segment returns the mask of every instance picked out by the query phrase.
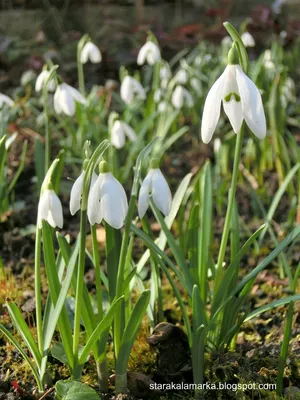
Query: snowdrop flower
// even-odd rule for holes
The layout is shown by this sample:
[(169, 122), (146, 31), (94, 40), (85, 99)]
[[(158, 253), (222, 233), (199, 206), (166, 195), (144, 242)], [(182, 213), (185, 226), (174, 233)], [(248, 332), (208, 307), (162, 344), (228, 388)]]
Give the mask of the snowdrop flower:
[[(45, 85), (47, 80), (48, 80), (50, 73), (49, 71), (44, 69), (38, 76), (36, 80), (35, 87), (36, 92), (40, 92), (42, 90)], [(49, 91), (53, 92), (54, 90), (55, 92), (55, 83), (54, 79), (51, 79), (48, 86)]]
[(87, 212), (89, 221), (92, 226), (96, 223), (100, 224), (103, 218), (110, 226), (116, 229), (120, 229), (124, 224), (128, 209), (128, 204), (126, 194), (124, 188), (116, 178), (111, 173), (106, 162), (102, 161), (100, 164), (100, 173), (96, 181), (92, 187), (89, 194)]
[(160, 68), (160, 85), (162, 89), (166, 89), (169, 81), (172, 76), (171, 70), (170, 70), (169, 66), (165, 65)]
[(136, 96), (142, 100), (145, 100), (146, 96), (145, 91), (141, 83), (132, 77), (127, 75), (128, 76), (125, 76), (122, 82), (120, 90), (120, 94), (122, 99), (126, 104), (131, 104), (134, 100)]
[(54, 95), (54, 108), (57, 114), (63, 113), (69, 116), (73, 116), (75, 113), (75, 101), (76, 101), (82, 104), (86, 104), (86, 100), (82, 94), (78, 90), (65, 83), (61, 83), (57, 88)]
[(125, 146), (125, 142), (126, 136), (128, 137), (130, 141), (135, 141), (137, 137), (135, 131), (126, 123), (122, 121), (118, 120), (116, 120), (113, 124), (111, 132), (111, 144), (118, 149), (122, 148)]
[(86, 64), (88, 61), (89, 59), (93, 64), (99, 63), (102, 61), (102, 57), (101, 53), (99, 49), (95, 44), (91, 42), (87, 42), (82, 49), (80, 57), (80, 60), (82, 64)]
[(182, 108), (184, 104), (189, 108), (193, 107), (194, 104), (193, 99), (191, 95), (183, 86), (179, 85), (178, 85), (173, 92), (171, 102), (172, 100), (172, 104), (176, 109), (180, 109)]
[(142, 183), (139, 194), (138, 203), (138, 213), (140, 218), (143, 218), (149, 206), (150, 198), (152, 198), (155, 205), (165, 216), (169, 214), (171, 207), (172, 201), (172, 197), (170, 189), (167, 182), (164, 177), (160, 169), (158, 168), (157, 163), (154, 162), (150, 167), (150, 169), (147, 175)]
[(205, 101), (202, 120), (201, 133), (202, 139), (204, 143), (209, 143), (215, 131), (220, 115), (221, 102), (223, 104), (224, 110), (229, 119), (235, 133), (239, 132), (241, 128), (243, 120), (257, 137), (263, 139), (266, 134), (266, 120), (260, 92), (253, 82), (245, 75), (237, 61), (238, 57), (234, 46), (229, 53), (229, 62), (223, 73), (215, 83), (210, 90)]
[[(80, 210), (81, 201), (83, 189), (84, 180), (85, 174), (85, 170), (83, 170), (79, 176), (75, 181), (72, 187), (70, 195), (70, 203), (69, 208), (70, 206), (70, 212), (72, 216), (79, 210)], [(97, 179), (97, 176), (95, 172), (93, 172), (90, 185), (90, 190)]]
[(252, 35), (248, 32), (244, 32), (241, 36), (241, 38), (245, 47), (254, 47), (255, 45), (255, 41)]
[(264, 64), (265, 68), (270, 69), (274, 69), (275, 67), (274, 62), (273, 64), (271, 50), (269, 49), (267, 49), (264, 54)]
[(183, 85), (187, 83), (188, 79), (188, 74), (186, 70), (182, 69), (180, 69), (175, 76), (175, 79), (176, 83), (181, 84)]
[(14, 105), (14, 101), (8, 96), (1, 93), (0, 94), (0, 108), (1, 110), (4, 104), (5, 104), (10, 107), (12, 107)]
[(152, 41), (148, 40), (142, 47), (138, 53), (137, 62), (138, 65), (143, 65), (146, 61), (149, 65), (153, 65), (155, 64), (159, 61), (161, 60), (161, 56), (159, 48), (157, 44)]
[(54, 191), (51, 184), (43, 193), (39, 201), (38, 208), (38, 226), (41, 230), (43, 220), (47, 221), (53, 228), (57, 227), (62, 228), (63, 226), (63, 217), (62, 206), (60, 201), (58, 197)]

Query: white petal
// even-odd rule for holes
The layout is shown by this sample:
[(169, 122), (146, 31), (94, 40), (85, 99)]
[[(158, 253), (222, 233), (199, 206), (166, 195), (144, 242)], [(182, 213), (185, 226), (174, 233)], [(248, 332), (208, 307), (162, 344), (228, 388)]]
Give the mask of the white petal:
[(78, 102), (82, 104), (84, 104), (86, 103), (86, 99), (85, 98), (80, 92), (71, 86), (66, 84), (63, 84), (66, 89), (71, 96)]
[(3, 103), (7, 104), (10, 108), (11, 107), (14, 105), (14, 101), (8, 96), (3, 94), (0, 94), (1, 99), (1, 103), (0, 108), (2, 108)]
[(105, 221), (111, 226), (116, 229), (120, 229), (124, 224), (128, 209), (128, 204), (126, 194), (124, 188), (116, 178), (114, 178), (112, 174), (109, 172), (103, 174), (103, 183), (100, 190), (100, 202), (101, 212)]
[(255, 45), (255, 41), (252, 35), (248, 32), (244, 32), (241, 36), (241, 38), (245, 47), (254, 47)]
[(50, 205), (50, 192), (49, 190), (45, 190), (41, 197), (39, 201), (38, 208), (38, 225), (41, 230), (42, 226), (42, 220), (47, 220), (48, 216), (49, 209)]
[(160, 51), (158, 47), (155, 43), (151, 41), (147, 41), (142, 47), (139, 52), (137, 59), (137, 64), (139, 65), (143, 65), (147, 59), (147, 61), (149, 65), (154, 65), (155, 63), (161, 59)]
[(47, 70), (43, 70), (39, 75), (37, 78), (36, 82), (35, 87), (36, 92), (40, 92), (43, 88), (46, 81), (48, 79), (49, 73)]
[(175, 77), (177, 83), (179, 84), (183, 84), (183, 85), (187, 83), (188, 79), (188, 74), (186, 70), (182, 69), (180, 69), (177, 73)]
[(133, 101), (134, 97), (134, 91), (132, 83), (132, 78), (128, 76), (125, 76), (122, 82), (120, 89), (120, 95), (122, 99), (126, 104), (130, 104)]
[(48, 218), (47, 220), (50, 225), (55, 228), (57, 226), (62, 229), (63, 225), (63, 215), (62, 206), (60, 200), (56, 194), (53, 190), (50, 191), (49, 200), (49, 207)]
[(186, 106), (190, 108), (193, 107), (194, 103), (193, 98), (189, 91), (186, 89), (185, 88), (183, 92), (186, 104)]
[(140, 98), (140, 99), (144, 100), (146, 97), (145, 91), (141, 83), (134, 79), (134, 88), (136, 93)]
[(141, 185), (140, 192), (139, 190), (138, 207), (138, 213), (141, 220), (144, 216), (149, 206), (150, 194), (152, 190), (152, 176), (154, 171), (155, 170), (151, 169), (146, 176)]
[(236, 77), (243, 110), (244, 117), (246, 122), (248, 126), (251, 130), (258, 138), (263, 139), (266, 135), (266, 121), (264, 109), (261, 96), (259, 91), (255, 84), (245, 75), (240, 66), (236, 66)]
[(160, 170), (161, 169), (154, 169), (154, 171), (152, 177), (152, 195), (153, 201), (156, 206), (164, 215), (168, 215), (170, 211), (172, 203), (172, 197), (170, 189), (167, 182), (164, 177)]
[(80, 208), (81, 199), (83, 187), (85, 172), (83, 171), (75, 181), (72, 187), (70, 195), (70, 211), (71, 215), (74, 215)]
[(100, 51), (98, 47), (93, 43), (91, 43), (90, 50), (90, 59), (92, 63), (100, 63), (102, 60), (102, 56)]
[(62, 112), (62, 109), (60, 105), (60, 95), (61, 89), (60, 85), (59, 85), (56, 90), (54, 96), (53, 100), (54, 108), (56, 113), (59, 114)]
[(104, 174), (100, 174), (97, 179), (96, 181), (90, 189), (88, 199), (87, 213), (90, 224), (93, 225), (96, 223), (101, 223), (102, 219), (102, 217), (100, 205), (100, 190), (102, 185), (103, 177)]
[(117, 121), (114, 122), (111, 132), (111, 142), (115, 148), (116, 147), (118, 149), (123, 148), (125, 145), (125, 133), (121, 123), (118, 119)]
[(137, 64), (139, 65), (143, 65), (145, 63), (147, 54), (147, 49), (146, 45), (147, 44), (143, 45), (138, 54), (137, 60)]
[(65, 85), (66, 84), (62, 84), (60, 90), (59, 94), (58, 101), (59, 106), (64, 113), (69, 116), (73, 116), (75, 113), (75, 103), (73, 98), (69, 91)]
[(220, 112), (224, 81), (225, 81), (227, 72), (226, 73), (226, 68), (223, 73), (213, 85), (210, 90), (206, 98), (203, 111), (201, 126), (201, 136), (204, 143), (209, 143), (213, 135), (217, 125), (220, 116)]
[(177, 109), (181, 109), (183, 105), (184, 99), (184, 91), (183, 87), (179, 85), (179, 86), (176, 87), (172, 95), (171, 102), (172, 100), (172, 105)]
[(231, 98), (230, 102), (223, 101), (223, 104), (224, 110), (229, 119), (230, 122), (235, 133), (237, 133), (240, 131), (244, 117), (243, 116), (243, 111), (241, 101), (238, 102), (234, 100), (236, 99)]
[(123, 130), (129, 139), (131, 141), (135, 141), (137, 138), (137, 136), (135, 132), (127, 123), (123, 122), (121, 122), (123, 129)]

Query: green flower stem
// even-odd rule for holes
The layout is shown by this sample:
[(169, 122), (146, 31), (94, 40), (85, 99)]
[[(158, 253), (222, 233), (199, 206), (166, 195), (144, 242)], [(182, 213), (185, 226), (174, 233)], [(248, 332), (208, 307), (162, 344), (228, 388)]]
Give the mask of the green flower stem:
[(36, 230), (35, 249), (35, 291), (36, 313), (37, 336), (38, 338), (38, 348), (42, 356), (43, 354), (43, 338), (42, 319), (42, 315), (41, 292), (41, 272), (40, 268), (41, 250), (41, 231), (37, 226)]
[(46, 175), (50, 165), (51, 155), (51, 140), (50, 129), (49, 116), (48, 99), (48, 95), (47, 86), (46, 84), (43, 90), (43, 105), (45, 117), (45, 171), (44, 175)]
[(97, 322), (101, 321), (103, 317), (102, 298), (102, 287), (100, 271), (100, 260), (98, 248), (96, 225), (91, 225), (92, 244), (93, 254), (93, 258), (95, 271), (96, 291), (97, 303), (98, 313)]
[(231, 185), (228, 198), (228, 203), (226, 216), (224, 226), (222, 238), (219, 252), (217, 264), (216, 277), (214, 287), (214, 293), (216, 293), (219, 286), (222, 278), (223, 264), (225, 256), (229, 233), (230, 229), (232, 212), (233, 206), (235, 199), (236, 190), (238, 174), (242, 148), (244, 128), (244, 122), (238, 135), (237, 133), (236, 142), (234, 160), (234, 164), (233, 168)]
[(80, 60), (82, 47), (78, 46), (77, 53), (77, 63), (78, 75), (78, 79), (79, 89), (82, 95), (85, 96), (85, 89), (84, 74), (84, 70), (83, 65)]
[[(124, 286), (123, 288), (124, 280), (124, 274), (126, 261), (126, 257), (128, 249), (128, 244), (131, 226), (131, 222), (133, 217), (136, 201), (136, 195), (132, 194), (130, 199), (128, 211), (125, 223), (125, 227), (122, 242), (119, 262), (117, 279), (116, 292), (116, 298), (122, 297), (124, 290)], [(116, 359), (117, 359), (119, 351), (121, 340), (121, 332), (122, 334), (121, 324), (123, 319), (121, 315), (123, 309), (124, 308), (120, 307), (115, 316), (114, 321), (114, 350)]]
[(73, 348), (73, 352), (75, 363), (74, 371), (76, 371), (76, 365), (78, 362), (78, 352), (80, 332), (81, 311), (81, 307), (83, 300), (83, 288), (84, 272), (85, 258), (86, 236), (87, 214), (87, 210), (81, 210), (80, 229), (79, 257), (78, 262), (77, 280), (76, 287), (75, 311), (74, 320), (74, 325)]

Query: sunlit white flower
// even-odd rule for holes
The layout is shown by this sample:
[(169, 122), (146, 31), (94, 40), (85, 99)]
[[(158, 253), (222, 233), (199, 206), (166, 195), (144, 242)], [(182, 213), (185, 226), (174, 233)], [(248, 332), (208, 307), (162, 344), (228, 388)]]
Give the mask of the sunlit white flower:
[(53, 189), (46, 189), (42, 195), (39, 202), (38, 207), (38, 225), (41, 230), (42, 226), (42, 221), (45, 220), (54, 228), (57, 226), (62, 229), (63, 225), (63, 215), (62, 206), (60, 200), (56, 194)]
[(166, 65), (165, 65), (160, 68), (160, 85), (162, 89), (166, 89), (167, 86), (169, 81), (172, 76), (172, 74), (170, 68)]
[(89, 59), (93, 64), (99, 63), (102, 61), (102, 57), (101, 53), (99, 49), (95, 44), (91, 42), (87, 42), (84, 46), (81, 52), (80, 59), (81, 63), (84, 64), (88, 62)]
[(142, 47), (139, 52), (137, 59), (137, 64), (139, 65), (143, 65), (146, 61), (149, 65), (153, 65), (160, 61), (161, 57), (161, 56), (159, 48), (156, 43), (155, 43), (151, 41), (147, 41)]
[(82, 94), (78, 90), (65, 83), (61, 83), (57, 88), (54, 95), (54, 108), (57, 114), (63, 113), (69, 116), (74, 116), (76, 108), (75, 103), (76, 101), (82, 104), (86, 104), (86, 100)]
[(5, 104), (10, 107), (12, 107), (14, 105), (14, 101), (8, 96), (1, 93), (0, 94), (0, 108), (1, 110), (4, 104)]
[(122, 99), (126, 104), (131, 104), (134, 100), (136, 96), (142, 100), (145, 100), (146, 96), (145, 91), (141, 83), (132, 77), (127, 75), (128, 76), (125, 76), (122, 82), (120, 90), (120, 94)]
[(264, 54), (264, 64), (265, 68), (270, 69), (274, 69), (275, 67), (275, 66), (272, 60), (272, 54), (270, 49), (267, 49)]
[(252, 35), (248, 32), (244, 32), (241, 36), (241, 38), (245, 47), (254, 47), (255, 45), (255, 41)]
[(6, 139), (5, 144), (5, 149), (8, 150), (16, 138), (18, 134), (18, 132), (13, 133), (10, 137), (9, 137)]
[(209, 143), (215, 131), (220, 115), (221, 102), (223, 104), (224, 110), (235, 132), (239, 133), (244, 119), (248, 126), (257, 137), (263, 139), (266, 134), (266, 122), (264, 110), (260, 93), (258, 89), (252, 81), (248, 78), (239, 65), (228, 65), (223, 73), (218, 80), (214, 83), (207, 96), (204, 106), (201, 130), (202, 139), (204, 143)]
[(180, 85), (177, 85), (172, 95), (172, 104), (176, 109), (180, 109), (185, 105), (190, 108), (193, 107), (194, 103), (193, 99), (191, 95), (187, 89)]
[(186, 70), (185, 69), (181, 69), (176, 73), (175, 78), (175, 80), (177, 84), (179, 84), (183, 85), (187, 83), (188, 79), (188, 74)]
[[(75, 181), (72, 187), (70, 195), (70, 211), (71, 215), (74, 215), (80, 208), (83, 189), (84, 179), (85, 175), (85, 171), (83, 170), (79, 176)], [(91, 180), (90, 188), (91, 188), (97, 179), (97, 176), (95, 172), (93, 172)]]
[(113, 124), (111, 132), (111, 143), (118, 149), (123, 148), (125, 145), (126, 136), (128, 137), (130, 141), (135, 141), (137, 137), (135, 131), (126, 123), (122, 121), (118, 120), (116, 120)]
[[(48, 70), (43, 70), (38, 76), (36, 80), (35, 86), (35, 90), (38, 92), (40, 92), (44, 87), (49, 77), (50, 73)], [(55, 83), (54, 79), (51, 79), (48, 85), (48, 90), (52, 92), (55, 91)]]
[(104, 172), (99, 174), (98, 178), (92, 187), (89, 194), (87, 211), (90, 224), (93, 225), (96, 223), (100, 224), (103, 219), (111, 226), (116, 229), (120, 229), (124, 224), (128, 209), (128, 204), (125, 190), (118, 180), (113, 176), (111, 172)]
[(153, 168), (149, 170), (147, 175), (142, 183), (139, 194), (138, 203), (138, 213), (140, 218), (143, 218), (149, 206), (150, 198), (152, 198), (155, 205), (164, 215), (168, 215), (170, 211), (172, 202), (172, 197), (170, 189), (167, 182), (159, 168)]

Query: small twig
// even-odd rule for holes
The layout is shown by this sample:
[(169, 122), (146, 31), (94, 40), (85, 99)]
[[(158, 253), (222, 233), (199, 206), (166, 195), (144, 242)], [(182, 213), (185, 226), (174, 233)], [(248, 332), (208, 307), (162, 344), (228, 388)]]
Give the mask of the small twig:
[(55, 390), (55, 387), (52, 387), (46, 391), (39, 399), (40, 400), (45, 399), (48, 395), (49, 394)]

